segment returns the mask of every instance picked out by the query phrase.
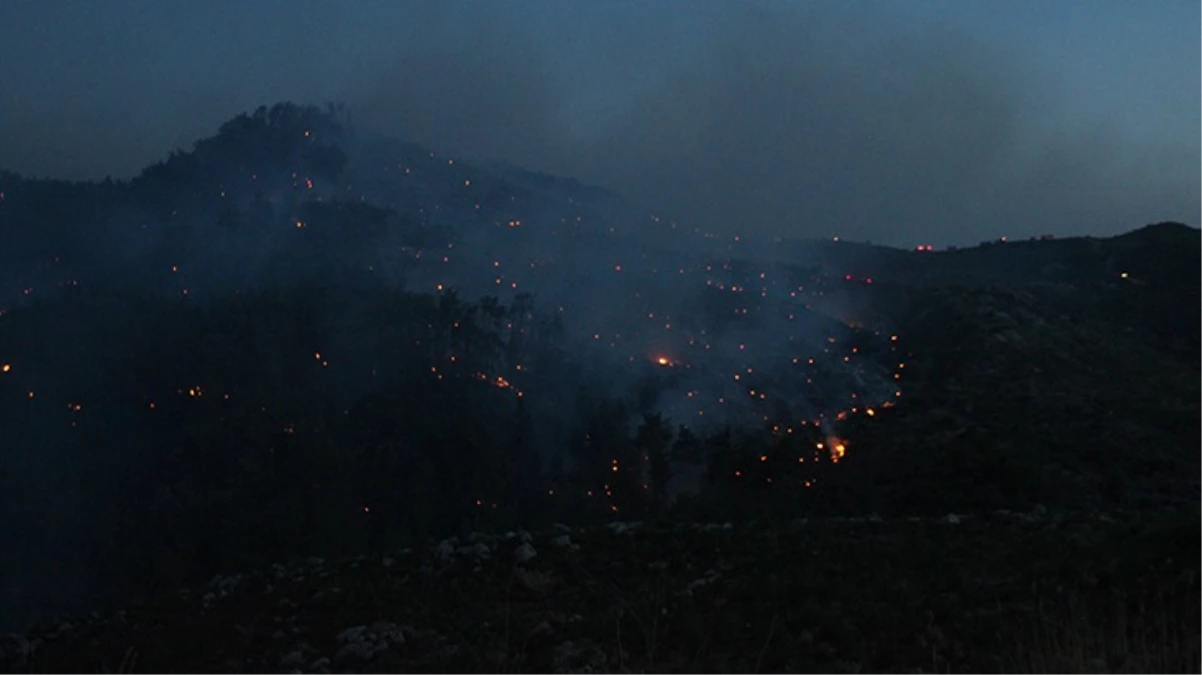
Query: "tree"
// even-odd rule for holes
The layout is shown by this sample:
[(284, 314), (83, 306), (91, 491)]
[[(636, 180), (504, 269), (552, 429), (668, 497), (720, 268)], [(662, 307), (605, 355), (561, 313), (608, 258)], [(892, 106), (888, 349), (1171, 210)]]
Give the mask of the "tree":
[(645, 468), (643, 472), (644, 485), (650, 493), (651, 511), (657, 512), (666, 506), (669, 482), (671, 478), (671, 470), (668, 455), (668, 447), (672, 439), (672, 432), (661, 414), (644, 414), (643, 421), (636, 432), (635, 445), (641, 456), (642, 463)]
[(704, 447), (701, 440), (686, 426), (680, 425), (670, 453), (670, 459), (675, 462), (701, 463), (705, 462)]

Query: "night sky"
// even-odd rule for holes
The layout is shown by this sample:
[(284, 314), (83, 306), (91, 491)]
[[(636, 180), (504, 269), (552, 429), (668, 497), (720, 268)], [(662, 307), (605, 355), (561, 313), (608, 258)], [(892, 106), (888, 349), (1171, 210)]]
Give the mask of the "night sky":
[(0, 4), (0, 166), (26, 175), (78, 179), (126, 176), (205, 135), (237, 113), (282, 100), (346, 102), (361, 131), (375, 131), (467, 157), (498, 158), (613, 188), (643, 208), (666, 212), (706, 228), (755, 236), (842, 236), (890, 244), (965, 243), (1001, 236), (1112, 234), (1164, 219), (1197, 224), (1200, 178), (1198, 2), (1045, 1), (796, 3), (515, 1), (503, 3), (290, 0), (286, 2), (10, 1)]

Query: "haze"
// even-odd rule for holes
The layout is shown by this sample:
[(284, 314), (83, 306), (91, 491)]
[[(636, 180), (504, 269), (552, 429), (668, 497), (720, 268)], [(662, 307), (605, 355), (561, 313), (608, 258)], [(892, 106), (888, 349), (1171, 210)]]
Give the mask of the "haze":
[(7, 2), (0, 10), (0, 166), (26, 175), (76, 179), (125, 178), (204, 135), (235, 114), (281, 100), (346, 102), (361, 128), (469, 157), (498, 159), (612, 188), (640, 207), (716, 231), (759, 237), (841, 236), (889, 244), (966, 243), (1002, 236), (1113, 234), (1158, 219), (1196, 222), (1199, 209), (1199, 12), (1197, 3), (1054, 2), (960, 2), (817, 4), (787, 3), (339, 2), (299, 0), (285, 3)]

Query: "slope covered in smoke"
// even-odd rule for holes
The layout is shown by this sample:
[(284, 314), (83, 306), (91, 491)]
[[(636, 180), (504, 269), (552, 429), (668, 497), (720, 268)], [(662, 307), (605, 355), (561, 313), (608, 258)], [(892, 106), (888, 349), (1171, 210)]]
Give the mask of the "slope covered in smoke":
[[(681, 422), (700, 432), (730, 424), (753, 436), (766, 430), (822, 440), (836, 418), (896, 395), (887, 367), (898, 344), (879, 330), (853, 325), (813, 308), (831, 281), (810, 268), (745, 261), (713, 237), (657, 216), (633, 217), (611, 194), (573, 182), (499, 165), (478, 167), (409, 144), (356, 137), (339, 111), (283, 104), (231, 119), (218, 132), (123, 183), (81, 184), (3, 176), (0, 229), (7, 242), (0, 336), (6, 446), (3, 499), (14, 537), (3, 580), (12, 614), (23, 616), (233, 566), (265, 545), (276, 557), (420, 535), (477, 521), (520, 522), (532, 514), (579, 513), (589, 518), (666, 501), (667, 477), (650, 470), (652, 452), (629, 437), (641, 419), (657, 439)], [(70, 553), (81, 545), (114, 552), (84, 567)], [(844, 446), (832, 442), (814, 461), (839, 460)], [(69, 582), (43, 580), (42, 569), (59, 564)], [(324, 535), (308, 531), (318, 513)]]
[[(648, 364), (671, 367), (679, 390), (671, 405), (682, 412), (694, 390), (715, 390), (688, 414), (704, 417), (708, 406), (718, 406), (717, 420), (727, 422), (723, 406), (748, 387), (724, 385), (742, 371), (790, 365), (833, 353), (830, 344), (848, 342), (847, 328), (813, 311), (809, 300), (823, 296), (826, 279), (801, 266), (757, 262), (733, 240), (681, 226), (665, 217), (633, 214), (608, 192), (501, 165), (478, 167), (410, 144), (357, 138), (341, 122), (338, 111), (282, 105), (231, 120), (214, 136), (100, 195), (83, 195), (57, 226), (30, 232), (23, 210), (39, 214), (46, 203), (36, 190), (54, 191), (54, 185), (18, 182), (9, 187), (5, 225), (17, 242), (8, 302), (66, 284), (72, 288), (121, 283), (209, 304), (238, 291), (304, 282), (364, 288), (402, 288), (421, 293), (457, 292), (468, 299), (491, 295), (506, 303), (532, 292), (539, 310), (556, 316), (574, 338), (591, 339), (586, 359), (599, 364), (620, 363), (635, 369)], [(784, 398), (794, 422), (836, 412), (855, 395), (891, 396), (886, 373), (876, 367), (843, 369), (863, 384), (819, 405), (765, 382), (753, 396)], [(47, 267), (53, 276), (40, 283), (29, 280)], [(698, 372), (723, 378), (696, 384)]]
[[(11, 537), (1, 571), (5, 619), (14, 622), (142, 593), (273, 560), (385, 550), (447, 532), (675, 514), (735, 517), (825, 512), (907, 514), (1026, 506), (1175, 508), (1197, 491), (1194, 448), (1198, 393), (1180, 365), (1197, 359), (1197, 229), (1167, 224), (1117, 238), (995, 243), (967, 251), (908, 251), (845, 241), (793, 241), (708, 231), (665, 213), (642, 213), (609, 191), (499, 163), (475, 163), (412, 144), (355, 133), (344, 111), (282, 104), (231, 119), (215, 134), (124, 182), (69, 183), (0, 176), (0, 257), (0, 429), (3, 433), (0, 509)], [(82, 561), (80, 548), (110, 552)], [(1132, 460), (1131, 445), (1152, 448)]]

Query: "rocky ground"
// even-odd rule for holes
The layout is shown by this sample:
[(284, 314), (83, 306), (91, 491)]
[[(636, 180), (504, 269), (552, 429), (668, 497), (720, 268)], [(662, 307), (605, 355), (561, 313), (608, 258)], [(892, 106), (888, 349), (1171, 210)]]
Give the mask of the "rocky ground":
[(210, 581), (202, 588), (184, 589), (121, 609), (77, 617), (2, 641), (3, 670), (14, 672), (273, 672), (540, 671), (567, 672), (996, 671), (1173, 672), (1199, 669), (1198, 522), (1195, 515), (1057, 514), (1034, 512), (889, 520), (876, 517), (802, 520), (771, 528), (748, 524), (662, 525), (618, 522), (602, 528), (480, 534), (378, 556), (333, 561), (314, 558)]

